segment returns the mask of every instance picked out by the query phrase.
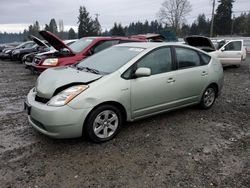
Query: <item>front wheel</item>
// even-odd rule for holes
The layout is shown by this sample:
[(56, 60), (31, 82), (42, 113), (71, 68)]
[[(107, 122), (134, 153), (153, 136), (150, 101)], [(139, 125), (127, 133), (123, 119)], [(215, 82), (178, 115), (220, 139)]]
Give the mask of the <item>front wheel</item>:
[(93, 110), (87, 118), (84, 131), (86, 131), (87, 134), (90, 139), (95, 142), (104, 142), (110, 140), (116, 136), (120, 129), (122, 124), (122, 115), (119, 109), (114, 106), (110, 105), (102, 105)]
[(216, 98), (216, 89), (212, 86), (208, 86), (210, 87), (207, 87), (203, 94), (200, 104), (201, 108), (205, 109), (209, 109), (214, 103)]

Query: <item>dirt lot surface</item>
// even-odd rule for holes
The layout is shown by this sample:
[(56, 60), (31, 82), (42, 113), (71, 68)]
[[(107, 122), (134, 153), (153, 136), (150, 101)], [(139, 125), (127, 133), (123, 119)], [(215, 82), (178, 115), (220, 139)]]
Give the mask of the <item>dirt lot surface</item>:
[(125, 125), (119, 135), (113, 140), (103, 144), (93, 144), (83, 139), (53, 140), (35, 131), (28, 123), (26, 114), (23, 110), (23, 102), (28, 92), (35, 84), (36, 76), (30, 74), (23, 65), (16, 62), (0, 61), (0, 187), (121, 187), (238, 187), (242, 188), (250, 186), (250, 62), (250, 58), (239, 68), (225, 68), (225, 82), (222, 94), (211, 109), (206, 111), (191, 107), (160, 115)]

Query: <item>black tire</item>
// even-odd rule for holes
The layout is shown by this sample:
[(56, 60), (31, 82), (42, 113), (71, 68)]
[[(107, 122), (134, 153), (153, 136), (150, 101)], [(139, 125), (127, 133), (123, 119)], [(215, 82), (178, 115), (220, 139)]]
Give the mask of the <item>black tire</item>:
[[(93, 110), (88, 116), (85, 122), (84, 128), (83, 131), (86, 131), (83, 134), (88, 136), (89, 139), (94, 142), (99, 143), (108, 141), (112, 139), (116, 136), (120, 129), (123, 123), (123, 118), (121, 113), (119, 109), (112, 105), (102, 105)], [(111, 117), (115, 119), (112, 121)], [(110, 130), (109, 134), (108, 130)], [(100, 131), (99, 132), (99, 133), (96, 132)]]
[(213, 85), (211, 85), (207, 87), (204, 92), (202, 96), (202, 98), (200, 102), (200, 107), (203, 109), (207, 109), (211, 108), (215, 101), (216, 100), (217, 90)]
[(19, 62), (22, 63), (24, 62), (22, 62), (23, 56), (26, 54), (21, 54), (18, 59)]

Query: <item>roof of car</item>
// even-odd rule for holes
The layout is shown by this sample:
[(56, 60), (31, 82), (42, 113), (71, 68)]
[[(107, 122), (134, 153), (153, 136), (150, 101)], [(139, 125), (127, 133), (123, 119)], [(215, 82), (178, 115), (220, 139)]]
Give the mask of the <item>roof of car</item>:
[(101, 40), (110, 40), (114, 39), (121, 40), (136, 41), (143, 41), (142, 39), (136, 38), (124, 37), (126, 36), (122, 37), (124, 36), (93, 36), (89, 37), (84, 37), (80, 39), (84, 39), (88, 38), (86, 39)]
[(187, 46), (176, 42), (132, 42), (130, 43), (119, 44), (118, 46), (134, 47), (141, 48), (146, 48), (146, 49), (158, 47), (165, 46), (175, 45), (176, 46)]

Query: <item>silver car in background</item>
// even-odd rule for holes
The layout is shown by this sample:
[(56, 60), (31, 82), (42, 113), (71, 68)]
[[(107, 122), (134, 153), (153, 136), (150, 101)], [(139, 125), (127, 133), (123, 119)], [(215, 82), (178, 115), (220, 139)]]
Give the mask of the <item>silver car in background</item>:
[(175, 43), (126, 43), (109, 48), (86, 59), (75, 66), (54, 68), (48, 69), (39, 76), (35, 87), (29, 92), (25, 105), (28, 112), (28, 119), (31, 125), (40, 132), (54, 138), (65, 138), (80, 137), (84, 132), (93, 142), (103, 142), (112, 139), (119, 131), (122, 124), (126, 121), (132, 121), (168, 111), (192, 105), (199, 104), (202, 108), (207, 109), (212, 106), (216, 98), (220, 94), (223, 84), (223, 70), (221, 65), (217, 59), (212, 57), (204, 51), (188, 46)]

